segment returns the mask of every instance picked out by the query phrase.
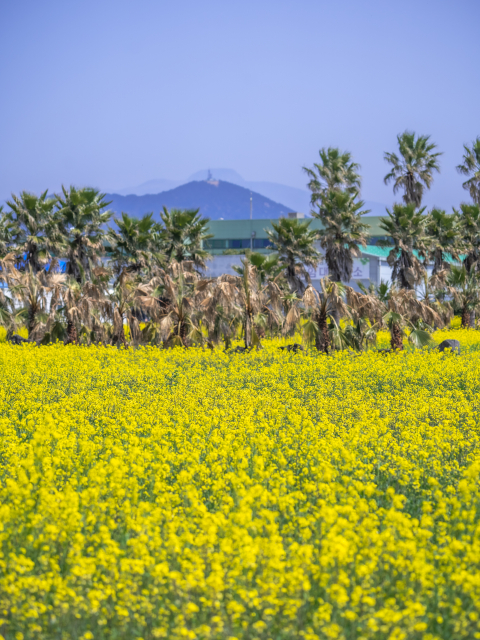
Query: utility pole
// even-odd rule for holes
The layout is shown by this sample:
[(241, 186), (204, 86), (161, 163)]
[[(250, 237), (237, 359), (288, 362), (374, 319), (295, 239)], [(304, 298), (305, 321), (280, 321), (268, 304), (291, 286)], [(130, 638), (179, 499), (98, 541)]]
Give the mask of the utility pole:
[(252, 200), (252, 194), (250, 191), (250, 246), (251, 251), (253, 251), (253, 239), (252, 220), (252, 207), (253, 209)]

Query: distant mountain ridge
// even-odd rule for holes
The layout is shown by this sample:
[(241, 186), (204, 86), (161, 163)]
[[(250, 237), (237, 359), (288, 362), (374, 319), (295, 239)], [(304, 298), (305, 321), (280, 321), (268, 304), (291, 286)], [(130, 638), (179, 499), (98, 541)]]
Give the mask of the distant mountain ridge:
[[(311, 208), (310, 201), (311, 193), (307, 190), (267, 181), (246, 181), (236, 170), (225, 168), (215, 168), (210, 170), (203, 170), (196, 172), (183, 181), (163, 179), (150, 180), (137, 186), (113, 191), (113, 193), (124, 196), (135, 195), (139, 196), (148, 195), (156, 195), (163, 192), (174, 190), (178, 187), (192, 182), (205, 181), (210, 177), (215, 181), (227, 182), (264, 196), (275, 203), (282, 203), (290, 211), (302, 212), (308, 215)], [(382, 203), (371, 201), (365, 201), (365, 208), (371, 211), (369, 215), (381, 216), (386, 215), (386, 206)]]
[(163, 206), (170, 208), (183, 208), (195, 209), (199, 208), (202, 215), (214, 220), (222, 218), (226, 220), (243, 219), (248, 219), (250, 214), (250, 196), (252, 200), (252, 212), (254, 218), (277, 218), (288, 215), (292, 208), (274, 201), (261, 194), (223, 180), (196, 180), (169, 190), (156, 194), (135, 195), (107, 194), (107, 200), (111, 202), (109, 208), (118, 215), (123, 211), (138, 218), (148, 212), (159, 213)]

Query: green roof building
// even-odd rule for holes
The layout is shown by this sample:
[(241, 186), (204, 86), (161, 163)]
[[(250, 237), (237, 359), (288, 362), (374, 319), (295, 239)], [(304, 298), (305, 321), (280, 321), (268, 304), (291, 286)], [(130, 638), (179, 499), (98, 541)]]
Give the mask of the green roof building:
[[(213, 255), (222, 255), (226, 251), (232, 252), (237, 251), (241, 252), (247, 249), (262, 252), (268, 252), (268, 242), (267, 229), (272, 229), (272, 222), (276, 222), (276, 219), (246, 219), (241, 220), (210, 220), (209, 225), (209, 232), (214, 237), (205, 243), (205, 248)], [(371, 244), (375, 245), (380, 238), (385, 238), (385, 232), (379, 227), (380, 217), (374, 216), (367, 216), (362, 219), (370, 228)], [(322, 225), (319, 219), (313, 218), (304, 218), (310, 220), (310, 229), (321, 229)], [(303, 214), (289, 214), (293, 217), (303, 218)]]
[[(277, 219), (248, 219), (246, 220), (210, 220), (209, 225), (209, 233), (213, 235), (211, 239), (205, 242), (204, 247), (211, 253), (212, 258), (207, 264), (207, 276), (214, 277), (227, 273), (234, 274), (233, 266), (241, 264), (242, 255), (249, 249), (267, 254), (269, 245), (267, 230), (272, 228), (272, 223)], [(359, 280), (368, 287), (369, 281), (379, 285), (381, 280), (389, 281), (391, 277), (391, 269), (386, 260), (389, 250), (376, 246), (378, 241), (387, 237), (379, 225), (381, 217), (373, 216), (368, 216), (362, 219), (370, 228), (370, 238), (367, 247), (360, 247), (361, 257), (354, 260), (352, 281), (348, 284), (356, 288)], [(310, 276), (313, 284), (319, 286), (319, 279), (328, 275), (328, 269), (324, 261), (314, 269), (310, 269)], [(321, 221), (315, 218), (306, 218), (310, 223), (310, 229), (322, 229)], [(304, 218), (303, 214), (290, 214), (291, 217)]]

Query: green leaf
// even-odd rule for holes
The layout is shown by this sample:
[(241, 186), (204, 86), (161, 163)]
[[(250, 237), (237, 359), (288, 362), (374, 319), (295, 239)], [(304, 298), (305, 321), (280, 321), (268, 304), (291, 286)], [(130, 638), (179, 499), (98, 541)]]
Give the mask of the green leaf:
[(431, 336), (428, 332), (419, 329), (415, 329), (409, 334), (408, 339), (416, 348), (422, 348), (431, 344), (434, 342)]

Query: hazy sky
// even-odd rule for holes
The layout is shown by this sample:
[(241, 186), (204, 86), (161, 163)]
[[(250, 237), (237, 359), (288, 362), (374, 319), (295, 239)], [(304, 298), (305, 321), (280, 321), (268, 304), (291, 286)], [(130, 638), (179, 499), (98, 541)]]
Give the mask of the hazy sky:
[(247, 180), (267, 180), (304, 188), (306, 180), (301, 167), (316, 162), (319, 147), (333, 145), (350, 151), (362, 166), (364, 199), (392, 203), (392, 189), (382, 184), (387, 168), (382, 153), (396, 149), (396, 135), (407, 128), (431, 136), (443, 152), (442, 170), (425, 202), (447, 208), (469, 198), (455, 169), (462, 157), (462, 145), (480, 135), (480, 0), (241, 0), (167, 1), (157, 0), (0, 0), (1, 51), (0, 56), (0, 199), (20, 190), (57, 190), (62, 183), (118, 189), (156, 178), (182, 179), (195, 171), (212, 167), (234, 168)]

